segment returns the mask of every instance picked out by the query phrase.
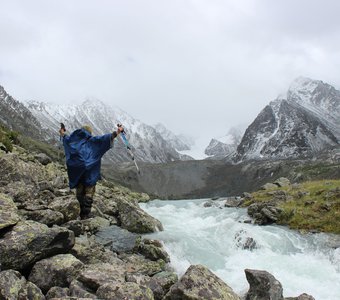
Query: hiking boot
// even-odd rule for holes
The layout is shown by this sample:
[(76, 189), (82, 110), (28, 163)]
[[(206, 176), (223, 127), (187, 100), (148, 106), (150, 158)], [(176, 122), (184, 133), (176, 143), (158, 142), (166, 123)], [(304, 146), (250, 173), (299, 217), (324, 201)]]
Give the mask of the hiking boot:
[(80, 217), (81, 220), (85, 220), (88, 219), (93, 218), (96, 216), (92, 213), (88, 213), (90, 214), (81, 214)]

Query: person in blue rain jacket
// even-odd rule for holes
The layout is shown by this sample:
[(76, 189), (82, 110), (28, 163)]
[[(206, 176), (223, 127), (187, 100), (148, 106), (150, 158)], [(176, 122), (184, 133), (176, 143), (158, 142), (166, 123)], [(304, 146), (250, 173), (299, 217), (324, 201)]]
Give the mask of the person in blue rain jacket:
[(117, 131), (107, 134), (99, 136), (93, 136), (91, 126), (84, 126), (80, 129), (77, 129), (69, 135), (64, 134), (66, 133), (65, 127), (60, 129), (60, 135), (61, 135), (65, 152), (67, 171), (69, 179), (69, 186), (71, 189), (76, 188), (76, 196), (80, 206), (80, 218), (85, 219), (89, 218), (93, 202), (93, 198), (95, 193), (95, 187), (97, 182), (101, 177), (100, 173), (102, 156), (112, 147), (114, 139), (122, 132), (124, 131), (123, 127), (118, 127)]

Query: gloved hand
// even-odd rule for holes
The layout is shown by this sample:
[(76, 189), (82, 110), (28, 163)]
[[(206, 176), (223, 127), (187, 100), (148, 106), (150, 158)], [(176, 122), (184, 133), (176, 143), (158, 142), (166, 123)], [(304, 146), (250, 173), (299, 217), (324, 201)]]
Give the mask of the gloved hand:
[(118, 135), (119, 133), (123, 133), (124, 131), (123, 125), (121, 124), (117, 124), (118, 129), (117, 130)]

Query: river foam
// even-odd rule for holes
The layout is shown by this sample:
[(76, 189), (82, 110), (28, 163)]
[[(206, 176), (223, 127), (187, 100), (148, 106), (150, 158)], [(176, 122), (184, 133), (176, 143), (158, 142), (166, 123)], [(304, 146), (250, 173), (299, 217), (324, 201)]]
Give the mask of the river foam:
[[(311, 234), (303, 235), (281, 226), (259, 226), (243, 223), (247, 216), (246, 209), (222, 208), (222, 202), (215, 201), (216, 206), (205, 208), (202, 204), (207, 200), (196, 200), (164, 201), (156, 200), (140, 206), (147, 212), (161, 221), (165, 230), (148, 236), (162, 241), (171, 258), (171, 264), (179, 275), (182, 275), (191, 264), (204, 264), (221, 278), (239, 294), (243, 294), (248, 290), (249, 286), (245, 278), (244, 269), (250, 269), (265, 270), (274, 275), (282, 284), (285, 297), (297, 296), (304, 292), (314, 296), (318, 300), (340, 300), (340, 251), (325, 247), (326, 234)], [(253, 250), (243, 249), (244, 242), (250, 238), (254, 240), (257, 246)]]

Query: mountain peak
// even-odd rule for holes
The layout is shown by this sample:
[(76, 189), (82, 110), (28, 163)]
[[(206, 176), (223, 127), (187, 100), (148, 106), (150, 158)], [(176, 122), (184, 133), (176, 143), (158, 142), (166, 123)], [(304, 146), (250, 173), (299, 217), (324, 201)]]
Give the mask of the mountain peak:
[(314, 91), (320, 84), (323, 84), (323, 82), (318, 80), (314, 80), (306, 77), (301, 77), (303, 76), (296, 78), (291, 84), (288, 91), (288, 95), (296, 93), (299, 94), (308, 92), (310, 93)]

